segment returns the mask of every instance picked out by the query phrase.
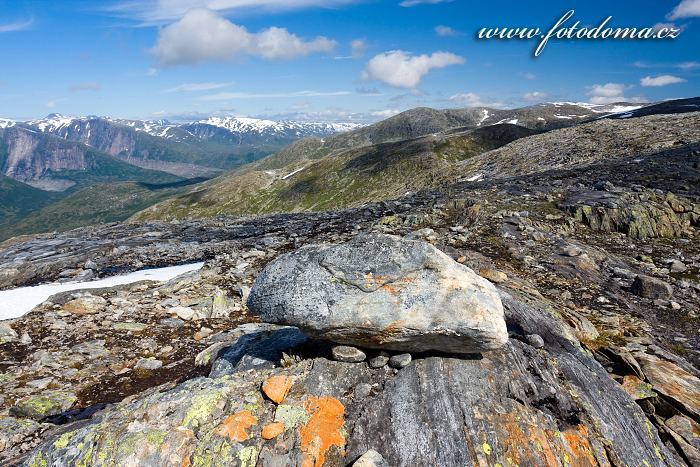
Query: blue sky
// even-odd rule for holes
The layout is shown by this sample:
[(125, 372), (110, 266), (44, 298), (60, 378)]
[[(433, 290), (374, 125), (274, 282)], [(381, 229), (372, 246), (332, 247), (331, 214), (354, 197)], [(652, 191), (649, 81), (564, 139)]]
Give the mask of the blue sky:
[[(700, 95), (700, 0), (594, 1), (571, 0), (554, 2), (439, 0), (176, 0), (52, 1), (0, 0), (0, 54), (3, 64), (0, 76), (0, 117), (20, 119), (38, 118), (53, 112), (71, 115), (107, 115), (124, 118), (195, 118), (221, 114), (318, 120), (373, 120), (420, 105), (442, 108), (481, 105), (512, 107), (547, 101), (648, 101)], [(551, 40), (539, 58), (532, 56), (537, 41), (476, 40), (475, 33), (482, 27), (539, 27), (546, 30), (570, 8), (582, 26), (595, 26), (611, 15), (611, 26), (642, 28), (670, 22), (682, 30), (675, 40)]]

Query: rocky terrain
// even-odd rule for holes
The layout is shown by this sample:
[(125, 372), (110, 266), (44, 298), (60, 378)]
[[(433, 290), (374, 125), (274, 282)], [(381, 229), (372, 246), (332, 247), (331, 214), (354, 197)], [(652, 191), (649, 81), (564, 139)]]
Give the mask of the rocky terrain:
[[(135, 215), (134, 220), (160, 219), (165, 220), (221, 215), (323, 210), (360, 206), (365, 203), (400, 197), (410, 192), (464, 180), (493, 179), (525, 174), (553, 168), (588, 164), (601, 159), (648, 154), (698, 139), (698, 113), (671, 113), (645, 116), (631, 120), (603, 118), (569, 127), (544, 132), (509, 123), (503, 123), (472, 128), (453, 128), (449, 130), (403, 140), (346, 147), (358, 138), (389, 138), (382, 131), (392, 119), (323, 141), (306, 139), (260, 161), (205, 183), (191, 187), (183, 193), (154, 205)], [(687, 109), (680, 100), (677, 108)], [(432, 122), (442, 122), (439, 118), (432, 116)], [(458, 124), (450, 120), (444, 126)], [(417, 112), (422, 115), (423, 109), (406, 113)]]
[[(13, 238), (0, 244), (0, 289), (204, 260), (205, 268), (165, 283), (150, 282), (55, 296), (24, 317), (0, 323), (0, 458), (9, 465), (575, 465), (698, 465), (700, 461), (700, 336), (700, 139), (697, 113), (600, 121), (525, 138), (458, 163), (456, 178), (436, 188), (349, 209), (323, 212), (106, 224), (55, 234)], [(462, 320), (444, 310), (450, 306), (469, 311)], [(409, 308), (415, 314), (397, 320)], [(478, 315), (465, 329), (458, 326)]]
[[(431, 187), (447, 179), (454, 162), (501, 146), (518, 138), (538, 132), (571, 126), (594, 119), (639, 112), (652, 113), (661, 105), (664, 112), (677, 111), (681, 101), (642, 107), (626, 103), (595, 105), (579, 103), (551, 103), (506, 110), (485, 107), (441, 110), (421, 108), (411, 110), (372, 125), (261, 120), (252, 118), (214, 117), (189, 123), (172, 123), (165, 120), (129, 120), (95, 116), (75, 117), (52, 114), (42, 119), (21, 122), (0, 118), (0, 173), (3, 177), (0, 204), (13, 206), (13, 210), (0, 209), (0, 240), (18, 234), (58, 231), (98, 222), (120, 221), (165, 199), (176, 198), (186, 209), (158, 206), (164, 218), (182, 217), (185, 210), (196, 216), (340, 208), (402, 195), (407, 191)], [(79, 209), (82, 213), (63, 222), (54, 212), (73, 212)], [(317, 185), (330, 174), (340, 173), (324, 191)], [(409, 185), (396, 179), (398, 173), (411, 173), (415, 183)], [(233, 169), (233, 173), (208, 184), (202, 182)], [(275, 152), (274, 156), (257, 166), (249, 163)], [(323, 165), (311, 167), (319, 158), (329, 159)], [(386, 161), (379, 167), (372, 161), (379, 158)], [(138, 193), (138, 203), (127, 191)], [(348, 191), (342, 188), (349, 183), (355, 186)], [(175, 188), (192, 185), (198, 188), (170, 189)], [(29, 193), (31, 186), (41, 191)]]

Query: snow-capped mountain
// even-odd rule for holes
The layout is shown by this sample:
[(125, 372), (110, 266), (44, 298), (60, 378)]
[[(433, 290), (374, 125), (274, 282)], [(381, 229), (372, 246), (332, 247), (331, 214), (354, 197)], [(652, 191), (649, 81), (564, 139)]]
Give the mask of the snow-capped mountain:
[(219, 127), (238, 134), (246, 133), (271, 134), (286, 134), (295, 133), (298, 137), (313, 136), (326, 136), (340, 132), (349, 131), (362, 126), (354, 123), (325, 123), (313, 122), (279, 121), (240, 117), (210, 117), (209, 119), (197, 121), (197, 123)]
[(13, 120), (0, 118), (0, 128), (8, 128), (13, 126), (17, 123)]

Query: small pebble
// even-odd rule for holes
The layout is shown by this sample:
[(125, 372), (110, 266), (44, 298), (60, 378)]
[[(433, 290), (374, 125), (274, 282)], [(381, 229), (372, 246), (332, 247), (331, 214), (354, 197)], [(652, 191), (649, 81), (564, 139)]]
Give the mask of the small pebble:
[(536, 334), (531, 334), (526, 336), (526, 342), (533, 347), (539, 349), (539, 348), (543, 348), (545, 344), (543, 339), (540, 335)]
[(366, 354), (360, 350), (354, 347), (348, 346), (334, 346), (332, 349), (333, 358), (337, 361), (344, 362), (356, 363), (363, 362), (366, 358)]
[(411, 362), (412, 358), (411, 354), (407, 353), (395, 355), (390, 358), (388, 363), (391, 368), (400, 369), (405, 367)]
[(388, 363), (389, 359), (389, 355), (385, 352), (381, 352), (380, 354), (368, 360), (368, 367), (375, 369), (384, 367)]

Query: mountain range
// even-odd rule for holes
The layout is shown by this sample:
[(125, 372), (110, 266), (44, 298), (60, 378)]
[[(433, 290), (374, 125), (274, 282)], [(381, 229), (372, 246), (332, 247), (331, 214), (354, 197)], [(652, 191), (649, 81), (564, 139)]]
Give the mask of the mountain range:
[(0, 119), (0, 172), (3, 176), (0, 200), (5, 207), (0, 213), (0, 237), (70, 228), (92, 223), (136, 219), (173, 219), (221, 215), (316, 210), (355, 206), (463, 179), (479, 180), (481, 168), (472, 166), (482, 156), (518, 140), (537, 141), (538, 135), (573, 127), (582, 133), (600, 120), (623, 119), (652, 114), (695, 111), (698, 98), (645, 105), (622, 102), (604, 105), (564, 102), (542, 104), (516, 109), (473, 108), (439, 110), (419, 107), (370, 125), (292, 122), (228, 117), (215, 117), (187, 123), (114, 119), (105, 117), (66, 117), (54, 114), (44, 119), (21, 122)]

